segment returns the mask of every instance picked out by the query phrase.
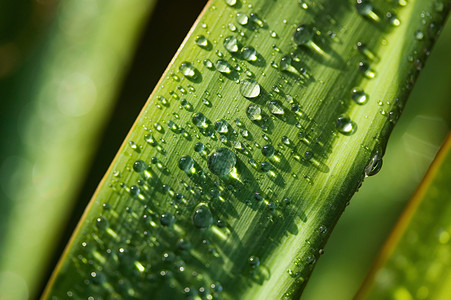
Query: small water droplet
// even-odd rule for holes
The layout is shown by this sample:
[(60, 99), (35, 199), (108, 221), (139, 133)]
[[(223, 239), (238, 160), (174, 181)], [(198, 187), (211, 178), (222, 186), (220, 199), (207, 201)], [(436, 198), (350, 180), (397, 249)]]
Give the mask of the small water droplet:
[(248, 260), (249, 264), (252, 268), (257, 268), (260, 264), (260, 259), (256, 256), (250, 256)]
[(362, 61), (363, 62), (359, 62), (359, 69), (360, 71), (366, 78), (371, 79), (375, 77), (376, 75), (375, 71), (371, 69), (369, 63)]
[(195, 227), (199, 228), (200, 229), (206, 229), (210, 227), (213, 223), (213, 217), (210, 209), (206, 203), (201, 203), (196, 206), (196, 207), (192, 216), (192, 221)]
[(391, 26), (398, 27), (401, 23), (400, 19), (398, 17), (395, 13), (391, 12), (389, 12), (386, 14), (387, 20)]
[(419, 40), (423, 40), (424, 36), (424, 33), (420, 30), (416, 30), (418, 31), (415, 31), (414, 35), (415, 39)]
[(265, 173), (267, 173), (272, 170), (272, 166), (269, 161), (265, 161), (260, 164), (260, 170)]
[(171, 226), (175, 221), (175, 217), (169, 212), (164, 212), (160, 217), (160, 224), (164, 226)]
[(194, 146), (194, 150), (199, 153), (203, 151), (204, 151), (205, 147), (205, 145), (203, 143), (199, 142), (197, 142)]
[(376, 151), (376, 152), (369, 162), (365, 168), (365, 177), (367, 177), (375, 175), (379, 172), (382, 167), (383, 162), (381, 153), (380, 151)]
[(210, 171), (214, 174), (220, 176), (224, 176), (230, 174), (232, 170), (236, 164), (236, 156), (232, 151), (227, 148), (219, 148), (212, 153), (208, 158), (207, 164)]
[(260, 27), (264, 27), (264, 21), (258, 16), (259, 15), (255, 13), (251, 13), (249, 18), (252, 22), (256, 24)]
[(289, 146), (293, 144), (291, 140), (286, 136), (282, 136), (281, 140), (283, 144), (288, 145), (289, 145)]
[(252, 104), (247, 108), (246, 113), (248, 117), (251, 121), (257, 121), (262, 120), (262, 112), (261, 108), (257, 105), (256, 104)]
[(380, 20), (379, 16), (375, 13), (374, 8), (370, 0), (356, 0), (356, 4), (355, 5), (356, 9), (359, 14), (372, 20), (376, 22), (378, 22)]
[(351, 120), (348, 116), (344, 115), (342, 115), (338, 117), (336, 121), (336, 127), (339, 132), (345, 135), (351, 135), (355, 133), (357, 129), (357, 124)]
[(351, 99), (356, 103), (360, 105), (362, 105), (366, 103), (367, 102), (369, 97), (368, 96), (363, 90), (356, 88), (352, 90), (351, 95)]
[(244, 79), (241, 83), (240, 88), (240, 92), (242, 96), (250, 99), (258, 97), (260, 94), (260, 86), (256, 80), (252, 79)]

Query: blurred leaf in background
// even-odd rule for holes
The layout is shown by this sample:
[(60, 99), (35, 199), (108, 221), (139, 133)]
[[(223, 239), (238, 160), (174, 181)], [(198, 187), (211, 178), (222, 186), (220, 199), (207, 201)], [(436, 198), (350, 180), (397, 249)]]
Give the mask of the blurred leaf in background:
[(96, 147), (101, 128), (112, 110), (112, 104), (128, 65), (139, 33), (154, 2), (146, 0), (115, 1), (2, 1), (0, 30), (0, 91), (2, 96), (0, 162), (1, 193), (0, 216), (0, 298), (23, 299), (36, 294), (58, 243), (58, 239), (64, 228), (87, 170), (87, 165)]

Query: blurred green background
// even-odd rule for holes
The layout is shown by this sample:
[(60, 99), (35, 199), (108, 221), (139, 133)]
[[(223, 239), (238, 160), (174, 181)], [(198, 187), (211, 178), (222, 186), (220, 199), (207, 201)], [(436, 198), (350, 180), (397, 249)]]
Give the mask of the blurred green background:
[[(205, 4), (205, 0), (190, 0), (158, 1), (155, 7), (150, 0), (111, 1), (85, 0), (60, 2), (56, 0), (20, 1), (0, 0), (0, 94), (3, 100), (0, 115), (0, 290), (0, 299), (32, 299), (39, 294), (90, 198), (147, 98)], [(447, 24), (416, 85), (406, 108), (392, 135), (384, 159), (384, 165), (379, 175), (367, 179), (339, 221), (306, 289), (303, 299), (351, 299), (363, 280), (381, 246), (422, 177), (451, 126), (451, 102), (448, 95), (451, 91), (451, 24)]]

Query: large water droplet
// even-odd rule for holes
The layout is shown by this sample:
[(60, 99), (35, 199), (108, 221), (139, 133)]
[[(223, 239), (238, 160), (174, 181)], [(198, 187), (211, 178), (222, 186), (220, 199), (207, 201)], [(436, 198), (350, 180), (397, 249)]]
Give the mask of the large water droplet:
[(230, 64), (225, 60), (221, 59), (220, 59), (216, 61), (215, 66), (218, 71), (224, 74), (230, 74), (232, 70), (232, 68)]
[(227, 133), (229, 125), (225, 120), (221, 119), (215, 123), (215, 130), (220, 133)]
[(244, 47), (241, 51), (242, 57), (246, 60), (252, 62), (257, 61), (258, 58), (257, 53), (257, 52), (253, 47), (249, 46), (250, 47)]
[(225, 3), (230, 6), (233, 6), (237, 4), (237, 0), (225, 0)]
[(351, 135), (355, 133), (357, 129), (357, 124), (351, 120), (348, 116), (344, 115), (342, 115), (338, 117), (336, 121), (336, 127), (339, 132), (345, 135)]
[(273, 146), (269, 144), (263, 146), (261, 152), (262, 150), (262, 154), (266, 157), (270, 158), (271, 157), (275, 154), (275, 150), (274, 146)]
[(197, 45), (203, 48), (207, 48), (209, 46), (209, 42), (207, 38), (205, 36), (201, 35), (200, 35), (196, 37), (195, 42)]
[(244, 25), (248, 24), (249, 19), (247, 15), (245, 13), (239, 12), (238, 14), (237, 12), (236, 19), (239, 24), (244, 26)]
[(256, 80), (252, 79), (246, 79), (241, 82), (240, 89), (240, 93), (245, 97), (250, 99), (258, 97), (260, 94), (260, 86)]
[(248, 107), (246, 113), (248, 117), (251, 121), (258, 121), (262, 119), (262, 112), (261, 108), (258, 105), (252, 104), (249, 106)]
[(147, 165), (144, 161), (140, 160), (136, 160), (133, 165), (133, 170), (138, 173), (141, 173), (146, 170), (148, 166)]
[(223, 44), (225, 49), (231, 53), (235, 53), (239, 51), (240, 48), (239, 45), (237, 38), (233, 36), (229, 36), (225, 38)]
[(212, 225), (213, 221), (213, 217), (211, 211), (206, 203), (199, 203), (201, 204), (197, 205), (192, 216), (192, 220), (195, 227), (202, 229), (204, 229), (208, 228)]
[(250, 256), (248, 260), (249, 264), (252, 268), (257, 268), (260, 264), (260, 259), (256, 256)]
[(189, 155), (185, 155), (181, 157), (178, 162), (178, 166), (181, 170), (186, 172), (187, 173), (192, 173), (192, 172), (194, 165), (194, 161)]
[(180, 65), (179, 69), (182, 73), (183, 75), (189, 79), (195, 79), (197, 76), (197, 69), (189, 62), (184, 62)]
[(192, 122), (195, 123), (193, 124), (200, 128), (207, 128), (208, 126), (206, 117), (201, 113), (195, 113), (192, 118)]
[(211, 154), (208, 158), (207, 164), (210, 171), (214, 174), (220, 176), (224, 176), (229, 174), (236, 165), (236, 156), (232, 151), (227, 148), (219, 148)]

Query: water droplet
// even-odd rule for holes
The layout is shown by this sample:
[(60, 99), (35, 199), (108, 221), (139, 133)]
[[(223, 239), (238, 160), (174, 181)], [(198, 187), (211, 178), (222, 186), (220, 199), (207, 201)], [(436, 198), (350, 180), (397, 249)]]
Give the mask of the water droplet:
[(274, 146), (273, 146), (269, 144), (263, 146), (261, 151), (262, 151), (263, 156), (267, 157), (268, 158), (272, 157), (275, 153), (275, 149)]
[(423, 40), (424, 36), (424, 33), (420, 30), (416, 30), (418, 31), (415, 31), (414, 35), (415, 39), (419, 40)]
[(229, 174), (236, 165), (236, 156), (232, 151), (227, 148), (219, 148), (211, 154), (208, 158), (207, 164), (210, 171), (214, 174), (220, 176), (224, 176)]
[(248, 107), (246, 113), (248, 117), (251, 121), (258, 121), (262, 119), (262, 112), (261, 108), (258, 105), (252, 104), (249, 106)]
[(144, 161), (140, 160), (136, 160), (133, 165), (133, 168), (135, 172), (140, 173), (141, 173), (146, 170), (148, 166), (147, 165)]
[(203, 98), (202, 101), (202, 102), (204, 105), (209, 107), (210, 105), (211, 107), (211, 103), (207, 98)]
[(195, 42), (196, 44), (202, 48), (207, 48), (209, 46), (209, 42), (207, 38), (205, 36), (201, 35), (200, 35), (196, 37)]
[(291, 140), (286, 136), (282, 136), (281, 140), (283, 144), (284, 143), (286, 145), (291, 145), (293, 144)]
[(372, 4), (369, 0), (356, 0), (356, 4), (355, 5), (356, 9), (359, 14), (372, 20), (376, 22), (378, 22), (380, 20), (379, 16), (375, 13), (374, 8)]
[(311, 151), (306, 151), (304, 154), (304, 158), (308, 161), (312, 160), (314, 156), (314, 153)]
[(252, 268), (257, 268), (260, 264), (260, 259), (256, 256), (250, 256), (248, 260), (249, 264)]
[(212, 64), (211, 60), (207, 59), (205, 61), (204, 59), (204, 63), (203, 61), (205, 67), (209, 68), (207, 69), (212, 69), (213, 67), (213, 62)]
[(203, 151), (204, 151), (205, 147), (205, 145), (203, 143), (199, 142), (197, 142), (194, 146), (194, 150), (199, 153)]
[(157, 143), (153, 136), (150, 134), (146, 134), (144, 137), (145, 141), (152, 145), (153, 146), (157, 145)]
[(243, 137), (247, 138), (249, 135), (249, 133), (247, 129), (240, 129), (240, 133)]
[(221, 119), (215, 123), (215, 130), (220, 133), (227, 133), (229, 125), (225, 120)]
[(241, 95), (245, 97), (250, 99), (258, 97), (260, 94), (260, 86), (256, 80), (252, 79), (244, 79), (241, 83), (240, 87), (240, 91)]
[(367, 44), (361, 43), (363, 42), (358, 42), (356, 45), (357, 48), (359, 52), (365, 56), (369, 59), (375, 61), (377, 61), (377, 58), (375, 54), (371, 51), (370, 51), (366, 45)]
[(264, 27), (264, 21), (255, 13), (251, 13), (249, 19), (260, 27)]
[(356, 103), (361, 105), (365, 104), (368, 100), (369, 97), (368, 96), (363, 90), (356, 88), (354, 90), (353, 88), (351, 95), (351, 99)]
[(169, 212), (164, 212), (160, 217), (160, 224), (164, 226), (171, 226), (175, 221), (175, 217)]
[(250, 47), (244, 47), (241, 51), (242, 57), (246, 60), (252, 62), (253, 62), (257, 61), (258, 57), (258, 53), (257, 52), (253, 47), (249, 46)]
[(270, 36), (273, 38), (277, 38), (278, 37), (276, 32), (271, 30), (270, 32)]
[(262, 162), (260, 166), (260, 170), (265, 173), (267, 173), (272, 170), (272, 166), (269, 161), (265, 161), (263, 162)]
[(284, 110), (280, 102), (276, 101), (271, 101), (270, 103), (269, 101), (268, 107), (271, 113), (275, 115), (282, 115), (284, 114)]
[(179, 69), (182, 73), (183, 75), (189, 79), (195, 79), (197, 76), (197, 69), (189, 62), (184, 62), (180, 65)]
[(224, 74), (230, 74), (232, 70), (232, 68), (230, 64), (225, 60), (221, 59), (220, 59), (216, 61), (215, 66), (218, 71)]
[(280, 70), (285, 71), (299, 75), (301, 75), (300, 74), (297, 69), (292, 66), (292, 59), (290, 55), (283, 55), (281, 59), (279, 64), (280, 68)]
[(348, 116), (344, 115), (342, 115), (338, 117), (336, 121), (336, 127), (339, 132), (345, 135), (351, 135), (355, 133), (357, 129), (357, 124), (351, 120)]
[(225, 0), (225, 3), (230, 6), (233, 6), (237, 4), (237, 0)]
[(206, 117), (201, 113), (195, 113), (192, 118), (192, 122), (195, 123), (193, 124), (200, 128), (207, 128), (208, 126)]
[(181, 157), (178, 162), (178, 167), (183, 171), (187, 173), (193, 173), (195, 172), (194, 167), (194, 161), (189, 155), (185, 155)]
[(364, 61), (360, 62), (359, 63), (359, 69), (366, 78), (371, 79), (375, 77), (376, 75), (375, 71), (371, 69), (369, 64), (366, 62), (362, 62)]
[(96, 219), (96, 225), (99, 230), (104, 230), (108, 228), (109, 227), (109, 223), (107, 219), (103, 217), (100, 217)]
[(367, 177), (375, 175), (379, 172), (382, 166), (383, 162), (381, 153), (378, 151), (376, 151), (375, 155), (371, 158), (369, 162), (365, 168), (365, 177)]
[(392, 12), (389, 12), (386, 14), (387, 20), (391, 26), (398, 27), (401, 23), (400, 19), (398, 18), (396, 14)]
[(314, 29), (311, 25), (305, 24), (301, 24), (296, 28), (295, 33), (294, 33), (292, 38), (295, 43), (299, 46), (306, 46), (320, 54), (325, 55), (325, 53), (317, 44), (313, 42), (313, 38), (315, 34)]
[(205, 229), (210, 227), (213, 223), (213, 217), (211, 211), (206, 203), (201, 203), (196, 206), (196, 207), (192, 216), (192, 219), (194, 226), (200, 229)]
[(249, 19), (247, 15), (245, 13), (239, 12), (238, 14), (237, 12), (236, 19), (239, 24), (244, 26), (244, 25), (248, 24)]
[(235, 53), (239, 51), (240, 49), (238, 41), (235, 36), (229, 36), (225, 38), (223, 44), (225, 49), (231, 53)]

